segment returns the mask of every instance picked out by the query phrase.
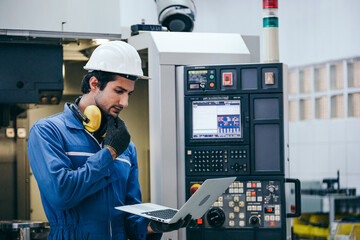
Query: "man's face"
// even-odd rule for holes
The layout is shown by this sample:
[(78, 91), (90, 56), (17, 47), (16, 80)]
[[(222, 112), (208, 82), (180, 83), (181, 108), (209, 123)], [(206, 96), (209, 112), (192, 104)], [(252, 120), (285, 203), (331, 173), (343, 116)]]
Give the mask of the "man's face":
[(135, 85), (135, 81), (129, 80), (120, 76), (116, 76), (114, 81), (108, 82), (106, 86), (102, 91), (99, 88), (97, 91), (94, 98), (96, 105), (102, 109), (105, 113), (114, 117), (117, 117), (121, 110), (128, 106), (128, 102), (129, 96), (133, 93)]

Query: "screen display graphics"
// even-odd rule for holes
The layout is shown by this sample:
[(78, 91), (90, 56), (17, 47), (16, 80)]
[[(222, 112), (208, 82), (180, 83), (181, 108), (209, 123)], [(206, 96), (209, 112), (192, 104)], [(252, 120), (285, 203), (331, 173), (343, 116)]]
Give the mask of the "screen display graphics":
[(192, 139), (215, 139), (238, 138), (242, 138), (241, 117), (241, 100), (213, 100), (209, 101), (192, 101)]

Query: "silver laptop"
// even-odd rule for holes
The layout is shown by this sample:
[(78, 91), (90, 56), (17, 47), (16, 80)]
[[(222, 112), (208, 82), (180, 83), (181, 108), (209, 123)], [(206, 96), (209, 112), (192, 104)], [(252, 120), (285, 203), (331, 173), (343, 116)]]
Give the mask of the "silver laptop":
[(115, 207), (116, 209), (137, 215), (157, 221), (167, 223), (175, 223), (179, 220), (184, 218), (190, 213), (193, 219), (197, 219), (202, 217), (206, 212), (222, 193), (235, 181), (236, 177), (227, 177), (225, 178), (220, 178), (208, 179), (202, 183), (200, 188), (195, 192), (181, 208), (180, 210), (175, 209), (155, 204), (149, 203), (144, 203), (140, 204), (130, 205)]

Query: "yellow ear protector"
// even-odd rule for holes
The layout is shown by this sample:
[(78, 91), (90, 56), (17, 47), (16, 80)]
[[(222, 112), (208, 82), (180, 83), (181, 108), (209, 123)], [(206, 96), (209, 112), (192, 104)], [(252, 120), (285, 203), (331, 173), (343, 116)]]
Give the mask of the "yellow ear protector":
[(86, 129), (90, 132), (95, 132), (100, 129), (101, 123), (101, 112), (99, 108), (97, 106), (93, 105), (90, 105), (86, 107), (84, 111), (84, 114), (89, 121), (83, 121), (83, 124), (85, 128)]
[(75, 103), (70, 105), (71, 110), (78, 118), (83, 124), (86, 130), (92, 133), (96, 133), (98, 130), (99, 136), (104, 137), (105, 137), (106, 131), (106, 124), (103, 124), (107, 121), (102, 121), (102, 115), (103, 115), (99, 107), (98, 107), (94, 105), (90, 105), (85, 108), (84, 113), (81, 112), (77, 105), (81, 98), (82, 97), (80, 97), (75, 100)]

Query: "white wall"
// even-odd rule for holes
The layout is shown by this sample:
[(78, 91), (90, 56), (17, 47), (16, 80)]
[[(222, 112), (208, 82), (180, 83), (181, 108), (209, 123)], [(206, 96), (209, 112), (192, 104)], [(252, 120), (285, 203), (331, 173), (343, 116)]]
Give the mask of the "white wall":
[(91, 0), (75, 0), (77, 1), (67, 0), (58, 1), (52, 0), (0, 0), (0, 29), (12, 29), (54, 31), (79, 32), (100, 33), (107, 33), (116, 34), (123, 33), (125, 37), (130, 35), (130, 26), (134, 24), (139, 24), (143, 18), (148, 23), (157, 24), (156, 3), (151, 0)]
[[(360, 20), (360, 1), (356, 0), (278, 0), (279, 4), (279, 31), (280, 53), (280, 61), (289, 65), (290, 67), (342, 58), (351, 57), (360, 55), (360, 32), (357, 27)], [(245, 35), (260, 35), (262, 42), (262, 0), (226, 0), (222, 1), (214, 0), (195, 0), (198, 13), (194, 31), (203, 32), (236, 32)]]
[(360, 21), (360, 1), (356, 0), (344, 0), (340, 1), (334, 0), (303, 0), (299, 1), (291, 0), (279, 0), (280, 4), (280, 37), (281, 59), (291, 65), (300, 65), (356, 56), (360, 56), (360, 32), (357, 25)]
[[(0, 28), (5, 29), (21, 29), (32, 30), (55, 31), (78, 32), (109, 33), (117, 34), (121, 32), (120, 11), (120, 2), (117, 0), (108, 0), (104, 1), (96, 0), (78, 0), (74, 1), (68, 0), (59, 1), (51, 0), (0, 0)], [(62, 22), (66, 22), (63, 26)]]
[(324, 178), (336, 178), (336, 171), (340, 170), (340, 188), (357, 188), (357, 193), (360, 194), (360, 165), (359, 161), (360, 151), (360, 119), (332, 119), (330, 120), (317, 120), (298, 122), (292, 122), (289, 127), (290, 133), (290, 154), (291, 168), (290, 172), (292, 177), (296, 177), (302, 180), (317, 180), (321, 181)]
[(142, 23), (142, 20), (144, 20), (146, 24), (158, 24), (156, 4), (154, 0), (121, 0), (121, 9), (120, 14), (122, 26), (122, 33), (125, 39), (130, 36), (131, 31), (130, 29), (131, 25), (138, 24)]

